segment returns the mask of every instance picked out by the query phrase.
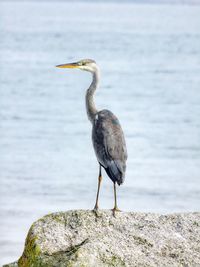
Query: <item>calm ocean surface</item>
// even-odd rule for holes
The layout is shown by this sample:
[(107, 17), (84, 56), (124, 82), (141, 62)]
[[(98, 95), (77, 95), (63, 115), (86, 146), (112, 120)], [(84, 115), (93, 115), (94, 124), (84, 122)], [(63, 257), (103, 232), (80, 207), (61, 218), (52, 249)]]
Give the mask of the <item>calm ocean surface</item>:
[[(177, 212), (196, 211), (200, 209), (200, 15), (200, 6), (180, 5), (143, 5), (127, 3), (107, 3), (33, 2), (8, 2), (0, 2), (0, 163), (0, 264), (12, 261), (18, 258), (22, 251), (26, 234), (32, 222), (47, 213), (72, 209), (92, 209), (95, 201), (98, 171), (98, 167), (91, 142), (91, 125), (86, 116), (84, 95), (91, 81), (91, 74), (75, 70), (66, 70), (56, 69), (54, 65), (91, 57), (97, 61), (101, 69), (102, 80), (96, 96), (97, 107), (110, 109), (118, 116), (125, 133), (128, 151), (127, 173), (125, 183), (118, 189), (119, 207), (124, 210), (170, 213)], [(111, 180), (105, 174), (100, 197), (100, 207), (107, 209), (113, 208), (113, 193)]]

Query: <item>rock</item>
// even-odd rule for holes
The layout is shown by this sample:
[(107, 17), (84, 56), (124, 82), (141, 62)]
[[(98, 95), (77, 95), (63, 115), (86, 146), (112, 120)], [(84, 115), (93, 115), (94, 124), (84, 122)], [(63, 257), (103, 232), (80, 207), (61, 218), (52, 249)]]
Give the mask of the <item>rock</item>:
[[(117, 212), (116, 217), (113, 216), (111, 211), (99, 211), (98, 218), (92, 211), (78, 210), (73, 211), (63, 212), (48, 215), (35, 222), (30, 229), (26, 240), (24, 252), (18, 262), (18, 267), (94, 267), (113, 266), (120, 267), (125, 266), (129, 267), (140, 266), (165, 266), (169, 267), (178, 266), (200, 266), (200, 213), (192, 213), (163, 215), (147, 213), (121, 212)], [(7, 267), (15, 266), (17, 265), (7, 265)]]
[(18, 267), (18, 262), (14, 262), (14, 263), (7, 264), (2, 267)]

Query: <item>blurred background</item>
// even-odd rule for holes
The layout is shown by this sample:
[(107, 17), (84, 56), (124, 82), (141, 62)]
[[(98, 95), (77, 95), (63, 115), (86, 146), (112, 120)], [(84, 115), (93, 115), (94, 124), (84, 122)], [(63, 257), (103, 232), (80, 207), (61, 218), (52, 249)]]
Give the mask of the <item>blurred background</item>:
[[(198, 211), (200, 206), (200, 15), (200, 6), (197, 1), (170, 1), (156, 1), (36, 1), (0, 1), (0, 177), (0, 264), (7, 263), (17, 259), (22, 252), (26, 234), (33, 221), (48, 213), (73, 209), (92, 209), (94, 205), (97, 185), (98, 167), (91, 141), (91, 126), (85, 111), (85, 91), (91, 83), (91, 74), (75, 70), (67, 70), (55, 69), (55, 65), (85, 58), (95, 59), (101, 68), (101, 83), (96, 95), (96, 103), (99, 109), (108, 108), (118, 116), (124, 130), (128, 151), (127, 173), (125, 183), (118, 190), (119, 207), (123, 210), (167, 213), (176, 212)], [(111, 181), (105, 174), (100, 195), (100, 208), (109, 209), (113, 207), (113, 189)]]

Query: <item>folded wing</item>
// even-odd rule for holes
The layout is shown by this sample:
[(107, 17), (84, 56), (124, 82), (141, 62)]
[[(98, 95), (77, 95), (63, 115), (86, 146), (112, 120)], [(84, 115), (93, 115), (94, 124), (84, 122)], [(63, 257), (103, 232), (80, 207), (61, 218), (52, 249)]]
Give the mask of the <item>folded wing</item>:
[(96, 155), (99, 162), (104, 168), (109, 176), (113, 182), (117, 182), (119, 185), (123, 183), (125, 176), (126, 167), (127, 153), (126, 145), (123, 132), (119, 122), (116, 116), (111, 112), (107, 110), (102, 110), (96, 114), (93, 124), (93, 129), (92, 134), (93, 144)]

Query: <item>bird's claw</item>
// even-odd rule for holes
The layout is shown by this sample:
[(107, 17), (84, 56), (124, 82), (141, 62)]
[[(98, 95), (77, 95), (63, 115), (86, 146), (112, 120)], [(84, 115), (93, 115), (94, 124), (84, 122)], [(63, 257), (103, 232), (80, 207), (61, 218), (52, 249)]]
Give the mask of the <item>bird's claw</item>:
[(115, 206), (112, 210), (114, 218), (115, 216), (116, 218), (116, 212), (121, 212), (121, 210), (116, 207)]
[(98, 214), (99, 209), (98, 206), (95, 205), (94, 209), (92, 211), (95, 213), (96, 217), (99, 217), (99, 212)]

